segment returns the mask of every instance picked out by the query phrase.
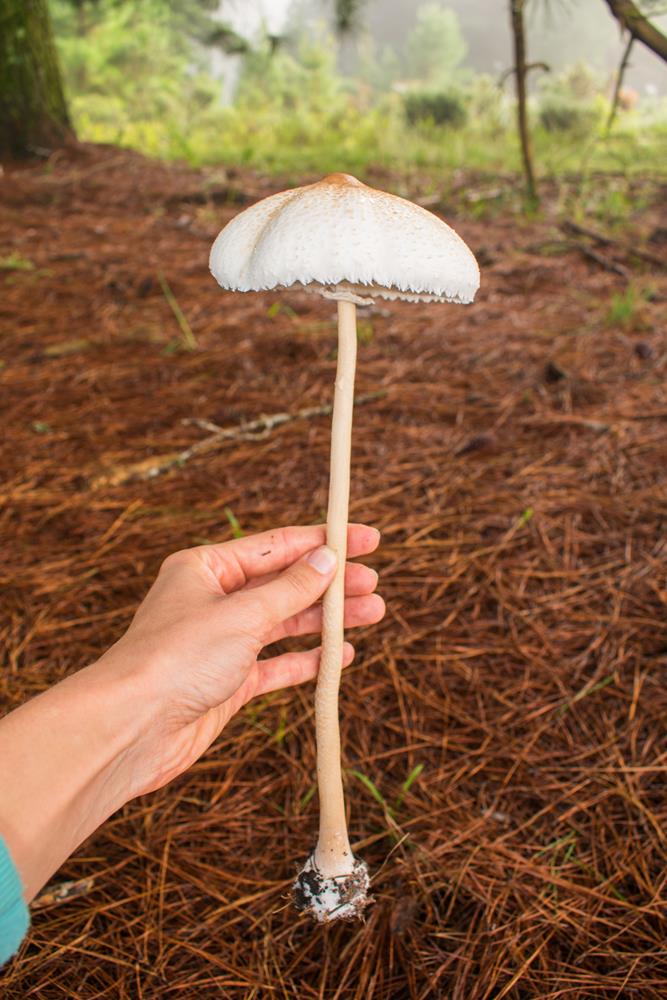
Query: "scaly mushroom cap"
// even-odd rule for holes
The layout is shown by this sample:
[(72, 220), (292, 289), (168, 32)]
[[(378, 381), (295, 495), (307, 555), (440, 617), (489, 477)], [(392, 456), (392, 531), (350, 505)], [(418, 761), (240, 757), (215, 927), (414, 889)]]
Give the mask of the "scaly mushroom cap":
[(240, 291), (259, 291), (278, 287), (301, 286), (333, 297), (376, 296), (422, 301), (471, 302), (479, 286), (479, 271), (475, 257), (457, 233), (432, 213), (404, 199), (367, 186), (350, 175), (334, 173), (315, 183), (269, 196), (237, 215), (219, 234), (210, 253), (210, 270), (222, 288)]

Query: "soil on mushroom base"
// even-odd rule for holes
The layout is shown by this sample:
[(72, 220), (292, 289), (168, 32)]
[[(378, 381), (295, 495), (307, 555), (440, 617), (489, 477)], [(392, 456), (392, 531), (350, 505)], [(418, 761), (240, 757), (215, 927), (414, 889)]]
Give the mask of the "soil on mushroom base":
[[(77, 880), (79, 894), (47, 898), (35, 909), (33, 935), (21, 958), (0, 976), (2, 997), (259, 997), (396, 998), (660, 1000), (667, 993), (665, 882), (666, 552), (665, 280), (649, 263), (597, 246), (597, 253), (628, 268), (630, 282), (561, 240), (554, 214), (530, 223), (503, 212), (472, 220), (453, 197), (447, 216), (483, 261), (483, 291), (473, 308), (381, 302), (362, 319), (358, 393), (387, 392), (356, 410), (352, 515), (384, 530), (377, 566), (391, 611), (383, 624), (358, 638), (357, 664), (344, 681), (342, 709), (352, 839), (376, 877), (364, 923), (321, 929), (295, 916), (287, 900), (295, 866), (316, 840), (311, 690), (276, 695), (248, 708), (188, 776), (118, 813), (66, 866), (55, 881)], [(281, 186), (256, 175), (212, 175), (153, 163), (119, 150), (86, 148), (43, 168), (8, 171), (0, 189), (0, 369), (3, 590), (0, 629), (6, 666), (0, 677), (3, 711), (94, 657), (118, 636), (168, 550), (231, 535), (230, 512), (246, 531), (320, 518), (327, 502), (328, 417), (297, 419), (255, 440), (238, 440), (150, 479), (122, 478), (123, 470), (187, 448), (207, 434), (193, 419), (229, 426), (267, 414), (318, 406), (330, 397), (335, 360), (335, 306), (306, 294), (223, 296), (206, 271), (210, 240), (239, 205)], [(617, 239), (660, 255), (657, 189)], [(159, 276), (176, 298), (200, 346), (189, 352)], [(388, 187), (400, 178), (370, 179)]]

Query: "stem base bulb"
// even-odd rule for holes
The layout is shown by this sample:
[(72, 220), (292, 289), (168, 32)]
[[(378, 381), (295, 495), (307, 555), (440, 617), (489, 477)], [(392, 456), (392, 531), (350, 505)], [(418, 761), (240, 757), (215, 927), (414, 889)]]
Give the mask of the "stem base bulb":
[(328, 923), (341, 919), (349, 920), (360, 918), (369, 902), (368, 891), (370, 881), (367, 864), (359, 859), (354, 859), (352, 873), (340, 876), (324, 876), (317, 867), (312, 854), (293, 883), (294, 902), (297, 910), (308, 913), (320, 923)]

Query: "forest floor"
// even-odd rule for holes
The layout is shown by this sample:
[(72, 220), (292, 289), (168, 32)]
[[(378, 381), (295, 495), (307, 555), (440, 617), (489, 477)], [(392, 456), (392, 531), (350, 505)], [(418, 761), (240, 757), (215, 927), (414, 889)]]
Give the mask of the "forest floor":
[[(67, 863), (34, 907), (31, 937), (0, 980), (4, 1000), (198, 998), (537, 1000), (658, 1000), (667, 996), (667, 369), (665, 252), (664, 189), (655, 181), (608, 243), (566, 227), (549, 193), (543, 214), (530, 220), (502, 206), (474, 212), (465, 196), (424, 199), (449, 219), (478, 255), (484, 281), (471, 307), (384, 303), (362, 311), (358, 393), (374, 394), (355, 411), (351, 518), (379, 526), (384, 540), (374, 561), (389, 608), (385, 621), (356, 637), (357, 655), (342, 684), (342, 729), (353, 842), (372, 869), (374, 902), (364, 923), (320, 928), (292, 912), (289, 883), (315, 841), (316, 813), (312, 687), (269, 696), (240, 713), (198, 765), (168, 787), (121, 810)], [(190, 456), (188, 449), (213, 435), (201, 421), (232, 429), (267, 414), (319, 406), (331, 400), (336, 341), (334, 304), (303, 293), (223, 294), (207, 271), (209, 243), (238, 208), (281, 185), (255, 175), (170, 167), (121, 150), (86, 147), (41, 166), (6, 171), (0, 183), (0, 362), (1, 708), (7, 710), (96, 657), (121, 634), (167, 552), (231, 535), (234, 517), (245, 532), (323, 519), (327, 493), (328, 416), (303, 416), (258, 435), (221, 436)], [(421, 182), (378, 175), (370, 180), (418, 198)], [(582, 225), (608, 234), (599, 219)]]

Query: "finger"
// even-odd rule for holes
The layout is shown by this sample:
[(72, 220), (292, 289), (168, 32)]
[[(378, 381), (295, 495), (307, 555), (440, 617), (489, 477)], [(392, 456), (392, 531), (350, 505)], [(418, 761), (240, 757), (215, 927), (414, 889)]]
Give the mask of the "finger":
[[(359, 596), (374, 592), (378, 582), (378, 574), (376, 570), (359, 563), (347, 563), (345, 570), (345, 593), (346, 597)], [(255, 578), (249, 581), (244, 590), (248, 590), (265, 584), (276, 578), (279, 574), (269, 574), (265, 576)]]
[[(384, 616), (386, 609), (384, 600), (378, 594), (371, 594), (363, 596), (347, 598), (345, 602), (345, 611), (344, 624), (345, 628), (362, 627), (378, 623)], [(322, 606), (318, 604), (296, 615), (284, 622), (279, 624), (271, 634), (268, 642), (275, 642), (289, 636), (293, 637), (320, 633), (322, 628)]]
[[(324, 525), (286, 527), (214, 545), (202, 546), (199, 550), (210, 562), (224, 590), (228, 593), (244, 585), (252, 578), (282, 571), (311, 550), (325, 543), (326, 529)], [(353, 557), (369, 554), (377, 548), (381, 534), (374, 528), (361, 524), (350, 524), (348, 528), (347, 545), (347, 555)]]
[(243, 591), (230, 597), (229, 602), (236, 602), (241, 617), (256, 634), (266, 639), (280, 623), (314, 604), (322, 595), (333, 579), (337, 564), (336, 552), (326, 546), (321, 546), (296, 562), (274, 579), (260, 587)]
[(345, 579), (344, 588), (346, 597), (355, 597), (373, 593), (377, 586), (379, 577), (376, 570), (363, 564), (347, 563), (345, 569)]
[[(321, 647), (305, 652), (291, 652), (261, 661), (257, 665), (258, 677), (254, 695), (261, 695), (287, 687), (293, 686), (311, 680), (317, 676), (320, 661)], [(349, 666), (354, 657), (354, 648), (349, 642), (345, 642), (343, 648), (343, 667)]]

